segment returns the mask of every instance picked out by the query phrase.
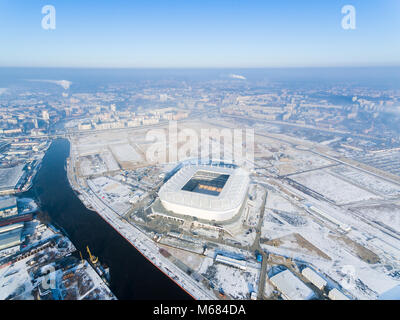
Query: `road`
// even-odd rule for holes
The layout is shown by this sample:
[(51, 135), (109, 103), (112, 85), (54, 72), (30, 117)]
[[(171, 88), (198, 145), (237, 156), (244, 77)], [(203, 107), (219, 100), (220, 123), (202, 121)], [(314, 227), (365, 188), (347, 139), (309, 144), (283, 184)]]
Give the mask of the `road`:
[(257, 298), (258, 300), (262, 300), (264, 296), (264, 291), (265, 283), (267, 275), (267, 264), (268, 256), (260, 246), (261, 230), (263, 222), (266, 203), (268, 195), (267, 190), (265, 193), (263, 202), (260, 208), (260, 217), (256, 229), (256, 236), (255, 240), (250, 248), (251, 251), (254, 252), (258, 251), (262, 256), (262, 262), (259, 281), (258, 287)]

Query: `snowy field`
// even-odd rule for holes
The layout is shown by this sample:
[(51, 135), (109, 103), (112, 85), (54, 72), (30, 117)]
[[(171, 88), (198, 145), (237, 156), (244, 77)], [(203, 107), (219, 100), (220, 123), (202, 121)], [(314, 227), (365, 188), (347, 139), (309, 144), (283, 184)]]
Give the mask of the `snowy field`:
[(210, 238), (218, 239), (219, 233), (219, 231), (218, 230), (208, 229), (197, 227), (198, 228), (193, 228), (193, 232), (194, 230), (198, 235)]
[(311, 153), (292, 149), (293, 148), (289, 148), (283, 152), (285, 153), (280, 152), (276, 153), (277, 159), (272, 161), (272, 164), (278, 168), (281, 175), (292, 174), (303, 171), (307, 170), (316, 169), (333, 164), (333, 162), (324, 158), (323, 158)]
[(309, 152), (301, 152), (298, 150), (292, 150), (294, 151), (289, 154), (294, 158), (292, 162), (292, 163), (296, 168), (298, 170), (309, 170), (333, 164), (332, 163), (332, 161)]
[(370, 174), (341, 165), (330, 170), (334, 173), (343, 177), (351, 182), (383, 196), (400, 196), (400, 186), (378, 178)]
[(120, 214), (124, 214), (131, 206), (131, 201), (135, 197), (132, 192), (131, 187), (114, 180), (107, 177), (99, 177), (92, 180), (88, 180), (88, 184), (98, 195), (102, 200), (107, 201), (107, 204), (114, 210)]
[(86, 176), (92, 175), (95, 174), (102, 174), (106, 172), (107, 172), (107, 168), (105, 164), (98, 155), (92, 155), (94, 156), (81, 157), (80, 160), (80, 169), (81, 175)]
[(12, 295), (18, 296), (19, 299), (30, 300), (34, 298), (31, 293), (33, 289), (33, 287), (26, 263), (30, 259), (26, 258), (15, 263), (12, 266), (0, 269), (0, 300), (4, 300)]
[(400, 233), (400, 208), (398, 205), (390, 204), (381, 204), (381, 205), (361, 207), (354, 208), (353, 210), (360, 214), (364, 217), (371, 221), (377, 222), (379, 224), (384, 225)]
[(287, 200), (282, 196), (275, 192), (269, 191), (267, 197), (266, 208), (282, 211), (289, 212), (295, 212), (299, 210), (291, 203), (291, 202)]
[(136, 151), (134, 147), (133, 147), (129, 144), (121, 144), (119, 145), (114, 145), (110, 147), (112, 151), (116, 157), (119, 162), (129, 162), (138, 163), (142, 161), (143, 160), (140, 154)]
[(324, 196), (339, 205), (349, 203), (365, 200), (376, 199), (380, 199), (380, 197), (370, 192), (355, 186), (350, 183), (332, 175), (323, 170), (318, 170), (299, 174), (291, 176), (291, 179)]
[(118, 170), (120, 169), (117, 162), (115, 160), (111, 153), (112, 152), (105, 152), (101, 154), (101, 155), (102, 160), (104, 161), (107, 167), (108, 171), (113, 171)]
[(230, 295), (233, 299), (249, 299), (251, 292), (257, 292), (258, 288), (259, 270), (255, 269), (249, 268), (245, 271), (240, 270), (236, 268), (228, 266), (223, 264), (218, 263), (214, 265), (216, 271), (214, 278), (215, 282), (213, 283), (220, 288), (226, 293)]

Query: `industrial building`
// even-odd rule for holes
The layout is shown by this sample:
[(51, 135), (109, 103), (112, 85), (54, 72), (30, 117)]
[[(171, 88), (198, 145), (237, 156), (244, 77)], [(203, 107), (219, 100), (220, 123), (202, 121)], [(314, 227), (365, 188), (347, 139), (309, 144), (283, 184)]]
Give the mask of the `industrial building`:
[[(0, 199), (0, 250), (7, 249), (21, 244), (21, 236), (24, 224), (18, 215), (17, 200), (15, 197), (6, 197)], [(25, 215), (22, 216), (25, 217)]]
[(218, 262), (235, 267), (242, 270), (246, 270), (247, 266), (246, 261), (242, 260), (235, 259), (222, 255), (217, 255), (215, 259), (216, 262)]
[(315, 286), (320, 290), (323, 290), (326, 286), (327, 285), (327, 281), (324, 279), (318, 274), (310, 268), (308, 267), (302, 270), (301, 274)]
[(21, 236), (23, 227), (23, 223), (22, 225), (17, 225), (16, 227), (3, 232), (2, 228), (0, 228), (0, 250), (6, 249), (12, 247), (19, 245), (21, 242)]
[(0, 230), (3, 230), (3, 227), (7, 226), (12, 229), (12, 225), (23, 222), (32, 220), (33, 216), (32, 212), (24, 213), (19, 213), (17, 202), (17, 198), (9, 196), (7, 197), (0, 198)]
[(22, 164), (14, 167), (8, 168), (0, 168), (0, 195), (12, 194), (15, 193), (15, 188), (19, 181), (22, 177), (24, 173), (23, 167), (26, 165)]
[(307, 286), (289, 270), (285, 270), (275, 275), (270, 278), (271, 283), (281, 292), (283, 298), (287, 300), (311, 300), (314, 296), (314, 292)]
[(219, 222), (231, 219), (237, 215), (243, 204), (247, 194), (249, 182), (249, 174), (243, 169), (230, 166), (192, 165), (188, 165), (179, 171), (160, 188), (159, 195), (161, 202), (165, 209), (174, 213), (183, 215), (192, 216), (204, 220), (210, 220)]
[(0, 218), (4, 218), (12, 216), (17, 214), (18, 212), (17, 205), (17, 201), (15, 197), (10, 197), (6, 198), (0, 198)]
[(332, 300), (350, 300), (349, 298), (340, 291), (338, 289), (334, 288), (329, 292), (328, 297)]

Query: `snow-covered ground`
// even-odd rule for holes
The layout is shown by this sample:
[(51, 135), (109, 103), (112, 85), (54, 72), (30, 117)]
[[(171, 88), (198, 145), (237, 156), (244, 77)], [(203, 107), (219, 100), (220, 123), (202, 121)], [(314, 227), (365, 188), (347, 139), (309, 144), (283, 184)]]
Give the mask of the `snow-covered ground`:
[(365, 217), (371, 221), (374, 221), (385, 225), (389, 228), (396, 230), (400, 235), (400, 206), (393, 204), (377, 204), (379, 205), (366, 206), (362, 206), (354, 208), (353, 210)]
[(142, 158), (140, 154), (136, 151), (134, 147), (133, 147), (129, 144), (117, 144), (119, 145), (115, 145), (111, 146), (112, 151), (115, 155), (119, 162), (131, 162), (138, 163), (142, 161)]
[(322, 195), (338, 204), (342, 204), (372, 199), (380, 199), (381, 197), (358, 187), (333, 175), (324, 170), (319, 170), (299, 174), (291, 176), (291, 179)]
[(353, 183), (370, 190), (383, 196), (400, 196), (400, 185), (397, 185), (379, 178), (371, 174), (368, 174), (362, 171), (357, 170), (341, 165), (329, 170), (336, 174), (342, 176), (346, 179)]
[(249, 299), (251, 292), (257, 292), (258, 286), (259, 274), (260, 270), (251, 268), (249, 268), (245, 271), (219, 263), (217, 263), (213, 266), (216, 270), (213, 283), (219, 288), (222, 288), (223, 291), (230, 296), (235, 299)]
[(119, 169), (118, 163), (115, 160), (111, 152), (103, 152), (101, 155), (101, 157), (105, 163), (107, 167), (108, 171), (114, 171)]
[(266, 208), (268, 208), (281, 211), (290, 212), (296, 212), (297, 208), (289, 201), (282, 196), (277, 193), (273, 192), (268, 192), (267, 200), (266, 204)]
[[(352, 227), (351, 231), (346, 235), (341, 234), (331, 225), (322, 219), (315, 218), (304, 210), (299, 217), (306, 219), (307, 223), (301, 224), (291, 224), (267, 209), (262, 226), (262, 238), (277, 239), (276, 243), (262, 244), (263, 248), (270, 252), (289, 257), (305, 262), (319, 270), (339, 284), (343, 284), (352, 297), (359, 299), (376, 299), (379, 294), (398, 284), (400, 280), (397, 274), (400, 270), (399, 251), (395, 248), (400, 248), (400, 242), (394, 238), (358, 219), (349, 212), (324, 202), (319, 201), (309, 196), (302, 194), (306, 201), (313, 204), (344, 223)], [(375, 260), (377, 255), (380, 259), (380, 263), (368, 263), (366, 259)], [(292, 235), (296, 233), (308, 242), (300, 240)], [(285, 188), (292, 188), (285, 184)]]
[(117, 212), (121, 214), (121, 215), (127, 212), (131, 206), (131, 202), (135, 197), (135, 196), (130, 187), (115, 180), (107, 177), (99, 177), (92, 180), (88, 180), (88, 186), (97, 193), (100, 197), (106, 201), (109, 206), (113, 208)]

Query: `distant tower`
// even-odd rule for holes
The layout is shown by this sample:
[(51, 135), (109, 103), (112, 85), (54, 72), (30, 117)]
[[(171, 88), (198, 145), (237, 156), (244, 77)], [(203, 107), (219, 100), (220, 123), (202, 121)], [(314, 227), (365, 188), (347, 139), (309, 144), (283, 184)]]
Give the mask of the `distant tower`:
[(168, 95), (166, 94), (160, 94), (160, 101), (162, 102), (166, 102), (168, 99)]
[(34, 118), (33, 121), (34, 126), (37, 130), (38, 126), (38, 122), (37, 118)]
[(42, 116), (43, 120), (48, 121), (49, 121), (49, 114), (47, 110), (43, 110), (42, 112)]
[(115, 104), (111, 104), (110, 108), (111, 106), (111, 111), (114, 112), (116, 111), (116, 105)]

